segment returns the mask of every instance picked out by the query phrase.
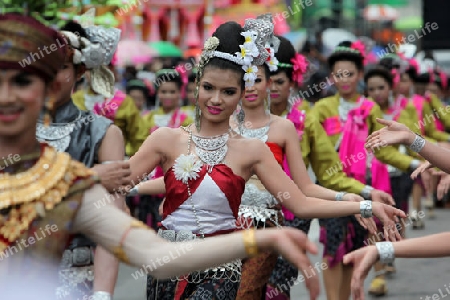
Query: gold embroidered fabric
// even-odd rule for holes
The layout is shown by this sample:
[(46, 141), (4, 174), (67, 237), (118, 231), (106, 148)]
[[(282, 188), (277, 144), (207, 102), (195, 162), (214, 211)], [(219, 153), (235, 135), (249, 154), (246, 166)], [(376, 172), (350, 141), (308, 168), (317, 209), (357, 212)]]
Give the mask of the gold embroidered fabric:
[(25, 230), (29, 229), (30, 225), (35, 218), (39, 216), (44, 218), (46, 210), (51, 210), (67, 196), (70, 189), (76, 179), (83, 178), (94, 175), (92, 171), (80, 163), (72, 160), (68, 154), (64, 153), (59, 153), (53, 148), (45, 146), (41, 157), (34, 166), (27, 171), (14, 174), (10, 174), (4, 173), (0, 174), (0, 209), (9, 209), (8, 215), (4, 216), (0, 215), (0, 253), (4, 251), (9, 245), (18, 239)]

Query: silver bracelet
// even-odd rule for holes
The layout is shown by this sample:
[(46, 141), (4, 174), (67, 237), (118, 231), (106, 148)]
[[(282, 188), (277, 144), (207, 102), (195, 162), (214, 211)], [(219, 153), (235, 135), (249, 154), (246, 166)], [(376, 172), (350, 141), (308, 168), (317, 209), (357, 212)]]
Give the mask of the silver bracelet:
[(100, 291), (96, 291), (98, 292), (94, 292), (94, 293), (90, 299), (95, 300), (112, 300), (112, 295), (106, 292)]
[(367, 184), (361, 192), (360, 195), (365, 199), (371, 199), (371, 193), (374, 189), (374, 188), (368, 185)]
[(344, 196), (348, 193), (344, 192), (338, 192), (335, 196), (335, 200), (338, 201), (342, 201)]
[(137, 185), (135, 186), (131, 189), (130, 190), (128, 194), (126, 195), (131, 197), (139, 195), (138, 191), (138, 187)]
[(412, 151), (419, 153), (423, 148), (424, 147), (426, 142), (424, 138), (417, 134), (416, 134), (415, 138), (413, 142), (409, 147)]
[(372, 211), (372, 201), (365, 200), (360, 202), (360, 213), (363, 218), (369, 218), (373, 216)]
[(393, 244), (392, 242), (378, 242), (374, 245), (376, 245), (380, 259), (379, 259), (382, 264), (386, 264), (393, 263), (395, 259), (395, 254)]

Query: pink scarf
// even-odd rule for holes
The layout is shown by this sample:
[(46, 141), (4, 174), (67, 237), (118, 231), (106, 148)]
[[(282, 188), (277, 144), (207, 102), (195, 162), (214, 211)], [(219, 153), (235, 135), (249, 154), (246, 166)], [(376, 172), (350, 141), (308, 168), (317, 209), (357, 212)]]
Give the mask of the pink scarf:
[[(359, 181), (364, 184), (366, 183), (366, 163), (367, 153), (364, 147), (365, 141), (369, 133), (367, 123), (366, 121), (375, 103), (364, 98), (362, 103), (360, 106), (349, 111), (346, 122), (344, 126), (342, 139), (339, 151), (339, 156), (343, 165), (343, 171), (349, 176)], [(386, 165), (383, 164), (374, 160), (371, 166), (372, 178), (372, 185), (374, 188), (389, 192), (391, 191), (389, 175)]]
[[(300, 110), (299, 107), (303, 100), (301, 100), (292, 105), (291, 111), (287, 114), (286, 118), (291, 121), (294, 125), (296, 129), (298, 136), (301, 142), (304, 131), (305, 124), (306, 114), (304, 110)], [(283, 169), (287, 175), (291, 178), (291, 175), (286, 155), (284, 155), (282, 165)], [(283, 206), (282, 205), (282, 210), (286, 220), (294, 220), (294, 214)]]
[(412, 99), (412, 102), (415, 107), (418, 114), (419, 123), (421, 134), (424, 135), (425, 131), (423, 119), (423, 105), (425, 100), (422, 96), (415, 94)]
[[(184, 112), (180, 110), (182, 109), (177, 108), (173, 113), (167, 127), (173, 128), (177, 128), (181, 126), (187, 118), (189, 116)], [(155, 125), (150, 129), (150, 133), (153, 133), (156, 129), (160, 128), (159, 127)]]
[[(391, 185), (386, 183), (382, 178), (385, 176), (389, 177), (388, 166), (380, 161), (374, 157), (372, 161), (371, 169), (373, 186), (378, 189), (392, 195), (392, 189)], [(402, 110), (406, 107), (408, 103), (408, 99), (404, 97), (400, 97), (388, 110), (388, 114), (393, 115), (393, 121), (397, 121), (400, 115)]]
[(126, 97), (125, 93), (119, 90), (117, 90), (111, 100), (100, 103), (96, 103), (93, 110), (96, 114), (101, 115), (113, 121), (114, 121), (118, 109)]

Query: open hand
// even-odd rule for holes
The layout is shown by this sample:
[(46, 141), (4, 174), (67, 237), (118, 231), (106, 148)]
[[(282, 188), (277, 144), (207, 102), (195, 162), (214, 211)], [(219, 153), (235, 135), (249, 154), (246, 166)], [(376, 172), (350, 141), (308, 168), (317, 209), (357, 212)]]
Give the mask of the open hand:
[(373, 265), (375, 264), (378, 259), (378, 251), (374, 245), (364, 247), (345, 255), (343, 260), (344, 264), (353, 264), (353, 271), (351, 283), (351, 292), (353, 300), (364, 300), (365, 293), (364, 292), (364, 281)]
[(395, 205), (395, 202), (391, 195), (383, 191), (375, 189), (374, 188), (371, 192), (371, 198), (373, 202), (384, 203), (382, 204), (391, 205)]
[(421, 173), (428, 169), (433, 168), (433, 166), (429, 161), (425, 161), (417, 168), (413, 171), (411, 175), (411, 179), (415, 180)]
[(387, 241), (392, 241), (401, 240), (401, 236), (396, 227), (396, 223), (398, 223), (398, 220), (402, 218), (406, 218), (406, 214), (402, 211), (391, 206), (386, 205), (375, 202), (373, 202), (372, 205), (373, 214), (383, 223), (384, 229), (384, 236)]
[(306, 234), (300, 230), (287, 227), (282, 228), (272, 228), (261, 230), (257, 230), (256, 236), (258, 244), (262, 246), (260, 250), (266, 250), (264, 249), (275, 251), (293, 264), (300, 270), (310, 270), (311, 263), (306, 253), (317, 254), (318, 252), (317, 246), (309, 240)]
[(309, 291), (310, 299), (311, 300), (315, 300), (319, 297), (320, 293), (320, 285), (319, 274), (317, 273), (316, 272), (314, 276), (304, 276), (305, 281), (305, 285), (308, 291)]
[(367, 138), (365, 147), (372, 152), (386, 146), (407, 143), (409, 135), (412, 133), (406, 125), (394, 121), (390, 121), (382, 119), (377, 118), (377, 122), (381, 124), (387, 126), (374, 132)]
[(438, 200), (442, 200), (443, 197), (447, 194), (450, 189), (450, 174), (445, 174), (447, 175), (442, 176), (437, 187), (437, 196)]

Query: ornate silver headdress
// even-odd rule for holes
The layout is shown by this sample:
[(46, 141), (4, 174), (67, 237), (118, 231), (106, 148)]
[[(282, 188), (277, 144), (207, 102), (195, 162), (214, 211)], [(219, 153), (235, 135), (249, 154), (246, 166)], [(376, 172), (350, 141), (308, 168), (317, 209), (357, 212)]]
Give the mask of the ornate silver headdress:
[(278, 63), (279, 63), (275, 55), (278, 51), (280, 43), (280, 40), (275, 36), (274, 31), (274, 24), (272, 14), (268, 13), (264, 14), (257, 17), (258, 21), (260, 19), (266, 21), (271, 26), (270, 31), (266, 34), (268, 35), (266, 39), (265, 46), (265, 47), (269, 54), (269, 56), (266, 62), (271, 72), (275, 72), (278, 68)]
[(83, 63), (91, 73), (91, 88), (97, 93), (109, 98), (113, 96), (115, 80), (114, 75), (107, 67), (110, 63), (117, 48), (120, 38), (121, 30), (114, 28), (106, 28), (99, 26), (90, 26), (85, 29), (88, 38), (87, 39), (68, 31), (62, 31), (61, 33), (68, 39), (70, 44), (74, 50), (73, 63), (78, 64)]
[[(270, 62), (275, 58), (275, 51), (271, 51), (271, 43), (278, 49), (279, 41), (273, 34), (274, 25), (270, 14), (260, 16), (256, 19), (246, 19), (243, 29), (245, 30), (240, 34), (245, 37), (244, 43), (238, 47), (242, 50), (233, 54), (227, 53), (216, 50), (221, 41), (216, 37), (211, 37), (205, 42), (203, 51), (200, 60), (198, 68), (199, 72), (197, 77), (201, 77), (203, 69), (211, 58), (216, 57), (226, 59), (240, 65), (245, 72), (244, 79), (246, 88), (254, 85), (257, 76), (256, 74), (258, 70), (257, 66), (267, 63), (272, 70)], [(276, 62), (275, 67), (278, 66)]]

